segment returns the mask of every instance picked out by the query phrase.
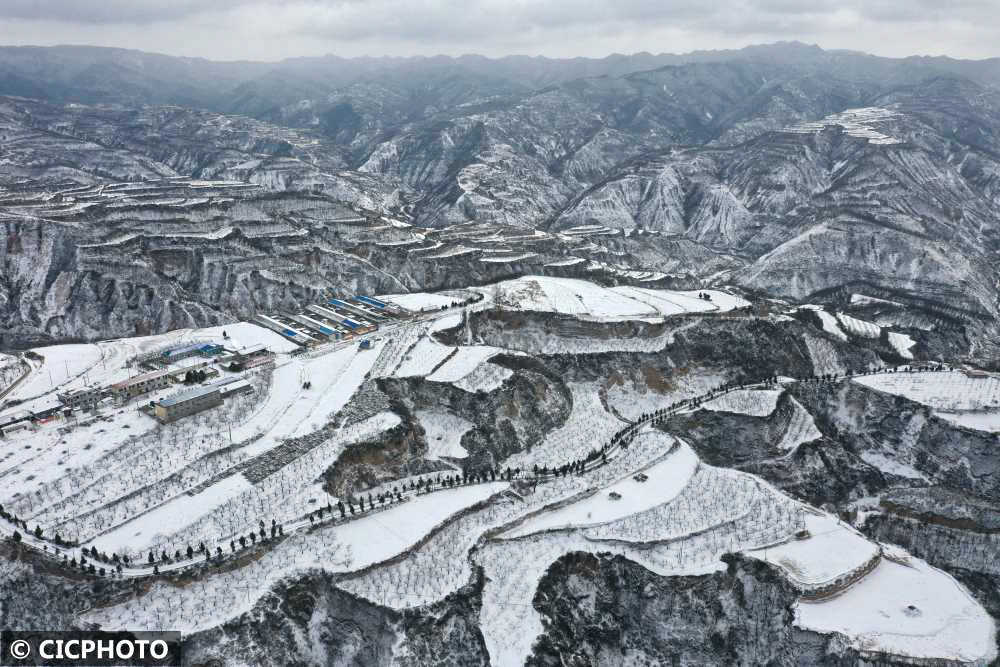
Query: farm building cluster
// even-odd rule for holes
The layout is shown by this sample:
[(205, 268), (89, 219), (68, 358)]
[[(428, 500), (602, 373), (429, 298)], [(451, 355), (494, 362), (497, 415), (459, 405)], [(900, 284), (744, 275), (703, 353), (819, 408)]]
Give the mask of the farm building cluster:
[[(70, 381), (69, 365), (39, 356), (34, 366), (23, 362), (28, 372), (35, 380), (39, 393), (32, 395), (28, 388), (7, 405), (19, 408), (0, 415), (0, 435), (59, 419), (75, 419), (84, 414), (96, 415), (108, 409), (137, 402), (139, 410), (163, 423), (173, 422), (220, 405), (228, 396), (253, 390), (246, 374), (276, 363), (277, 354), (316, 349), (326, 351), (356, 344), (362, 350), (373, 347), (373, 334), (410, 320), (418, 313), (387, 298), (360, 295), (340, 298), (330, 296), (297, 312), (258, 313), (251, 324), (232, 325), (268, 331), (266, 336), (254, 335), (240, 344), (226, 335), (222, 326), (214, 337), (186, 338), (147, 348), (119, 360), (124, 373), (99, 379), (82, 374), (78, 380)], [(65, 377), (58, 387), (52, 369), (58, 374), (65, 364)], [(270, 343), (261, 342), (269, 336)], [(106, 364), (98, 358), (95, 363)]]
[(367, 296), (356, 296), (352, 298), (328, 298), (321, 304), (310, 304), (303, 311), (277, 314), (259, 314), (253, 319), (257, 324), (276, 332), (301, 346), (312, 346), (331, 341), (347, 341), (373, 333), (381, 326), (410, 318), (411, 312), (396, 304)]
[(205, 341), (195, 341), (154, 350), (129, 360), (129, 368), (136, 372), (123, 379), (107, 384), (96, 383), (57, 392), (54, 399), (41, 405), (35, 404), (0, 416), (0, 435), (40, 424), (57, 418), (72, 419), (83, 413), (95, 414), (103, 409), (123, 406), (135, 400), (175, 386), (180, 389), (173, 394), (151, 401), (140, 409), (165, 424), (219, 405), (226, 397), (253, 389), (242, 371), (274, 363), (276, 355), (261, 344), (231, 350), (222, 344)]

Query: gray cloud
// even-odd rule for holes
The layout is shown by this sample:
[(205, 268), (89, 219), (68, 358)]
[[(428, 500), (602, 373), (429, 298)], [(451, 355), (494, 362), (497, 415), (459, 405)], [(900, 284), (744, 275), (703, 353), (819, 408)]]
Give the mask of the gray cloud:
[(835, 3), (794, 0), (212, 0), (3, 0), (0, 4), (0, 40), (7, 43), (91, 43), (214, 57), (267, 59), (329, 52), (341, 55), (480, 52), (490, 55), (514, 52), (554, 55), (600, 55), (608, 51), (678, 51), (699, 48), (728, 48), (754, 42), (793, 39), (817, 42), (828, 48), (850, 48), (892, 55), (912, 53), (948, 53), (958, 56), (1000, 55), (1000, 12), (996, 0), (845, 0)]
[(203, 0), (152, 0), (148, 1), (122, 0), (4, 0), (0, 5), (0, 16), (12, 19), (89, 24), (140, 24), (158, 21), (183, 19), (205, 13), (210, 9), (228, 9), (256, 3), (245, 0), (214, 0), (210, 3)]

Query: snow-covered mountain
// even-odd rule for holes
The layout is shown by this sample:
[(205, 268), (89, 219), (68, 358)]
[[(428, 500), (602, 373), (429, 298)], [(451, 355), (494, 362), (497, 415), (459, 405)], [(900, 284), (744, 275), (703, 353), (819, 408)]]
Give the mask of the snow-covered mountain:
[[(394, 216), (423, 228), (469, 223), (596, 236), (598, 261), (623, 268), (686, 275), (690, 281), (717, 276), (788, 298), (801, 298), (857, 280), (991, 318), (996, 317), (999, 93), (993, 63), (938, 60), (889, 60), (789, 44), (681, 58), (643, 57), (578, 62), (512, 59), (298, 60), (272, 65), (228, 65), (101, 49), (4, 49), (3, 158), (4, 278), (0, 298), (7, 339), (94, 337), (103, 326), (124, 334), (209, 322), (275, 299), (301, 299), (310, 291), (277, 289), (257, 276), (249, 298), (238, 296), (241, 278), (188, 264), (183, 293), (170, 294), (171, 308), (140, 295), (171, 292), (172, 271), (147, 252), (164, 243), (163, 235), (124, 260), (147, 273), (138, 281), (87, 265), (82, 248), (120, 237), (148, 238), (151, 218), (170, 222), (166, 236), (242, 227), (262, 221), (290, 232), (250, 244), (313, 272), (327, 250), (363, 267), (372, 249), (324, 239), (295, 221), (304, 196)], [(74, 202), (73, 188), (185, 177), (256, 185), (217, 205), (160, 207), (156, 204)], [(337, 268), (338, 280), (385, 289), (446, 288), (447, 278), (384, 261), (383, 273)], [(242, 256), (223, 233), (199, 242), (215, 258)], [(54, 215), (29, 201), (59, 192), (68, 203)]]
[[(0, 49), (0, 628), (180, 628), (188, 664), (565, 664), (996, 665), (1000, 614), (1000, 449), (1000, 60), (888, 59), (791, 43), (720, 52), (559, 60), (532, 58), (297, 59), (276, 63), (222, 63), (90, 47)], [(152, 418), (201, 365), (242, 391), (193, 416), (165, 424)], [(131, 379), (142, 365), (171, 375), (141, 400), (66, 413), (60, 401)], [(351, 317), (370, 319), (380, 331), (358, 337)], [(341, 301), (370, 294), (393, 307)]]

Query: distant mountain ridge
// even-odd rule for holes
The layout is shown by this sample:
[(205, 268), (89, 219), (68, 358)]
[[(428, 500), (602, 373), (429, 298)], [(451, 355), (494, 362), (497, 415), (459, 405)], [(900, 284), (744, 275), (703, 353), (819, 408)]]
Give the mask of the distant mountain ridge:
[(459, 56), (367, 57), (345, 58), (335, 56), (299, 57), (274, 62), (216, 61), (115, 48), (84, 46), (0, 46), (0, 93), (68, 102), (101, 103), (197, 104), (214, 111), (238, 111), (241, 97), (279, 77), (289, 82), (282, 103), (293, 102), (297, 83), (333, 89), (391, 76), (394, 71), (405, 77), (419, 72), (441, 76), (477, 75), (525, 92), (578, 79), (605, 76), (615, 77), (665, 67), (699, 63), (750, 62), (791, 65), (807, 70), (820, 69), (841, 76), (867, 69), (870, 77), (960, 76), (985, 85), (1000, 85), (1000, 59), (962, 60), (940, 57), (885, 58), (851, 51), (830, 51), (798, 42), (781, 42), (730, 50), (695, 51), (685, 54), (652, 53), (612, 54), (602, 58), (556, 58), (517, 55), (493, 58), (472, 54)]
[[(0, 308), (6, 330), (44, 338), (93, 337), (105, 323), (121, 334), (213, 321), (275, 303), (295, 304), (313, 295), (318, 267), (353, 285), (395, 290), (448, 286), (436, 262), (377, 247), (377, 235), (348, 243), (324, 227), (324, 212), (345, 204), (392, 216), (432, 231), (472, 223), (497, 229), (545, 232), (549, 247), (525, 249), (498, 233), (496, 247), (445, 246), (465, 272), (484, 278), (538, 270), (564, 252), (606, 270), (682, 276), (689, 286), (703, 280), (725, 280), (777, 296), (800, 300), (861, 282), (992, 320), (1000, 313), (995, 287), (1000, 281), (1000, 60), (891, 59), (786, 42), (732, 51), (559, 60), (526, 57), (302, 58), (273, 63), (223, 63), (93, 47), (0, 47), (0, 220), (6, 229)], [(220, 191), (209, 205), (160, 185), (162, 207), (140, 199), (102, 202), (101, 187), (170, 178), (252, 184), (259, 189), (235, 198)], [(141, 239), (125, 273), (79, 249), (124, 237)], [(521, 262), (482, 269), (474, 252), (516, 247)], [(167, 287), (184, 274), (172, 306), (135, 296)], [(182, 273), (173, 241), (187, 226), (203, 236), (186, 243)], [(269, 254), (282, 258), (281, 274), (256, 272)], [(217, 272), (235, 252), (254, 268)], [(302, 214), (303, 197), (323, 199), (317, 213)], [(594, 239), (585, 252), (565, 239)], [(77, 187), (87, 187), (87, 201), (74, 202)], [(66, 206), (51, 206), (54, 193), (69, 199)], [(36, 261), (26, 261), (23, 247), (35, 247)], [(232, 226), (248, 237), (219, 233)], [(255, 232), (260, 224), (281, 234)]]

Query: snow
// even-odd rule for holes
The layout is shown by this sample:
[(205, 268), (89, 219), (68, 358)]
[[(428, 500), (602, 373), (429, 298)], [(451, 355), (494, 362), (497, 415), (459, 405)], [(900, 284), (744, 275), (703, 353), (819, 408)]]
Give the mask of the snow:
[(530, 451), (517, 452), (502, 463), (504, 467), (528, 470), (534, 465), (545, 466), (558, 466), (566, 461), (584, 458), (601, 443), (608, 441), (625, 423), (605, 409), (600, 399), (600, 384), (595, 382), (587, 383), (567, 382), (572, 398), (572, 411), (564, 424), (546, 434), (544, 441), (532, 447)]
[[(194, 336), (209, 338), (230, 348), (239, 350), (257, 345), (262, 345), (272, 352), (281, 353), (288, 353), (298, 348), (296, 344), (274, 331), (249, 322), (238, 322), (203, 329), (193, 330)], [(224, 331), (228, 336), (228, 340), (221, 337)]]
[(666, 404), (699, 396), (727, 381), (729, 377), (713, 369), (698, 367), (683, 368), (669, 374), (664, 373), (658, 377), (664, 382), (649, 382), (656, 379), (645, 377), (645, 373), (641, 373), (631, 381), (627, 379), (620, 383), (613, 383), (607, 389), (607, 400), (609, 405), (616, 413), (629, 420), (639, 419), (640, 415), (661, 408)]
[(815, 310), (821, 321), (823, 330), (841, 340), (846, 341), (848, 337), (839, 327), (837, 318), (824, 310)]
[(531, 276), (499, 283), (493, 287), (497, 292), (497, 298), (502, 306), (515, 310), (552, 312), (575, 315), (590, 315), (612, 318), (622, 318), (657, 315), (657, 310), (643, 303), (623, 296), (613, 291), (582, 280)]
[(670, 315), (688, 312), (704, 312), (711, 311), (716, 309), (712, 302), (698, 298), (696, 294), (690, 295), (678, 292), (669, 292), (651, 289), (622, 286), (608, 289), (627, 298), (651, 306), (657, 314)]
[(903, 307), (903, 304), (897, 302), (855, 293), (851, 297), (850, 303), (853, 305), (871, 305), (876, 304), (889, 305)]
[(958, 426), (993, 433), (1000, 433), (1000, 411), (976, 412), (958, 412), (936, 411), (935, 415), (952, 423)]
[[(264, 436), (247, 446), (246, 451), (257, 454), (276, 446), (282, 438), (305, 434), (318, 429), (346, 404), (358, 389), (380, 353), (386, 341), (377, 341), (370, 350), (360, 351), (354, 346), (346, 347), (331, 353), (313, 358), (297, 357), (286, 361), (275, 370), (271, 390), (264, 405), (254, 416), (233, 430), (233, 440), (240, 441), (260, 435)], [(312, 381), (312, 388), (306, 391), (302, 388), (303, 380)]]
[(913, 355), (911, 349), (916, 343), (909, 335), (903, 333), (893, 332), (888, 332), (888, 338), (890, 343), (900, 356), (905, 359), (913, 359)]
[(854, 378), (853, 381), (870, 388), (880, 391), (901, 396), (939, 410), (954, 411), (986, 410), (1000, 408), (1000, 377), (970, 377), (961, 371), (925, 372), (909, 372), (883, 373)]
[(698, 298), (698, 292), (682, 292), (622, 286), (607, 288), (582, 280), (539, 276), (527, 276), (498, 283), (482, 290), (488, 294), (492, 293), (501, 307), (513, 310), (551, 312), (609, 321), (665, 317), (686, 312), (719, 312), (746, 305), (746, 301), (733, 295), (715, 290), (704, 290), (713, 296), (711, 301)]
[(243, 567), (197, 579), (180, 588), (173, 583), (157, 582), (143, 595), (131, 598), (120, 604), (94, 609), (84, 615), (85, 622), (99, 623), (105, 630), (143, 627), (168, 627), (190, 634), (213, 627), (250, 610), (262, 595), (281, 579), (312, 569), (320, 569), (330, 572), (356, 571), (390, 559), (411, 547), (452, 516), (506, 488), (507, 484), (493, 483), (449, 489), (418, 497), (375, 514), (336, 526), (324, 526), (312, 531), (297, 531)]
[(101, 348), (96, 344), (69, 344), (36, 348), (31, 351), (45, 358), (40, 365), (35, 362), (31, 363), (33, 370), (25, 380), (5, 398), (24, 400), (37, 397), (63, 388), (69, 381), (85, 373), (101, 361)]
[(815, 374), (819, 375), (828, 374), (842, 374), (846, 372), (846, 368), (842, 362), (834, 344), (825, 338), (804, 333), (803, 340), (806, 345)]
[(502, 263), (523, 261), (537, 256), (537, 253), (526, 252), (515, 255), (509, 255), (505, 254), (486, 257), (481, 257), (478, 261), (486, 263)]
[(133, 436), (140, 436), (157, 428), (157, 422), (133, 410), (127, 410), (107, 421), (100, 419), (84, 419), (67, 431), (53, 426), (44, 426), (34, 430), (26, 430), (8, 434), (0, 442), (0, 499), (0, 504), (5, 504), (19, 496), (30, 497), (32, 493), (77, 471), (93, 465)]
[[(533, 605), (540, 579), (555, 560), (570, 552), (620, 555), (661, 576), (698, 576), (725, 569), (720, 555), (772, 543), (798, 529), (798, 504), (749, 474), (701, 466), (680, 493), (668, 502), (612, 522), (578, 530), (537, 533), (515, 539), (490, 540), (473, 554), (473, 560), (484, 568), (485, 580), (480, 611), (480, 625), (493, 665), (524, 664), (536, 637), (545, 629)], [(530, 495), (525, 502), (535, 502)]]
[(461, 313), (453, 313), (434, 320), (428, 332), (432, 334), (439, 331), (442, 331), (457, 327), (462, 324), (463, 319)]
[(461, 379), (453, 383), (458, 388), (470, 393), (486, 393), (494, 391), (500, 388), (506, 380), (513, 376), (514, 372), (510, 369), (488, 361), (479, 364), (473, 371)]
[(703, 404), (702, 407), (707, 410), (743, 414), (756, 417), (765, 417), (772, 414), (776, 408), (778, 400), (784, 389), (759, 390), (751, 389), (738, 389), (726, 393)]
[(417, 410), (413, 412), (424, 429), (429, 450), (425, 458), (437, 461), (440, 457), (463, 458), (467, 457), (468, 453), (461, 445), (462, 436), (475, 426), (472, 422), (453, 414), (435, 410)]
[(453, 295), (429, 293), (412, 293), (408, 294), (400, 294), (376, 296), (377, 299), (398, 305), (410, 311), (418, 311), (437, 310), (442, 307), (454, 305), (462, 302), (462, 299)]
[(785, 543), (758, 550), (748, 551), (747, 555), (772, 564), (783, 570), (787, 577), (804, 588), (820, 587), (862, 567), (880, 552), (878, 547), (852, 528), (827, 513), (807, 514), (805, 520), (810, 537), (803, 539), (793, 539)]
[[(686, 443), (678, 441), (678, 448), (661, 461), (642, 470), (649, 478), (644, 482), (635, 481), (631, 475), (612, 484), (584, 499), (540, 515), (504, 534), (503, 538), (514, 538), (551, 530), (595, 525), (612, 521), (644, 511), (654, 506), (668, 502), (678, 495), (691, 478), (698, 466), (699, 460), (697, 456)], [(608, 497), (612, 492), (622, 496), (618, 501)]]
[(848, 136), (866, 139), (869, 143), (877, 145), (891, 145), (901, 143), (898, 139), (887, 135), (877, 130), (874, 126), (882, 126), (888, 122), (892, 122), (899, 114), (895, 111), (880, 107), (864, 107), (848, 109), (838, 113), (831, 114), (818, 121), (805, 122), (785, 129), (784, 131), (799, 134), (809, 134), (822, 131), (825, 127), (833, 125), (840, 126)]
[(738, 296), (724, 291), (713, 289), (704, 289), (706, 290), (671, 292), (674, 294), (696, 298), (699, 292), (707, 294), (711, 297), (709, 303), (714, 306), (717, 312), (726, 312), (751, 305), (749, 301)]
[(570, 266), (578, 264), (587, 261), (583, 258), (577, 257), (570, 257), (566, 259), (554, 261), (547, 264), (544, 266), (551, 267), (555, 267)]
[(481, 252), (479, 249), (460, 245), (456, 245), (436, 253), (424, 256), (427, 259), (444, 259)]
[(252, 486), (242, 474), (234, 474), (194, 495), (182, 494), (151, 511), (121, 525), (89, 542), (89, 546), (95, 546), (101, 551), (109, 553), (119, 553), (143, 551), (207, 514), (225, 502), (249, 490)]
[(843, 313), (837, 313), (836, 316), (840, 323), (849, 333), (860, 337), (878, 339), (882, 330), (879, 325), (853, 317)]
[(957, 581), (919, 559), (911, 557), (905, 565), (884, 558), (873, 571), (840, 595), (820, 602), (799, 601), (795, 608), (795, 625), (822, 633), (838, 632), (846, 636), (854, 648), (865, 652), (884, 653), (911, 658), (940, 658), (987, 664), (996, 657), (995, 628), (992, 619)]
[(927, 481), (929, 484), (930, 480), (922, 473), (914, 467), (892, 457), (890, 452), (889, 454), (875, 451), (863, 451), (858, 454), (862, 460), (884, 472), (906, 478)]
[(455, 348), (442, 345), (429, 337), (423, 337), (405, 355), (401, 363), (394, 373), (395, 377), (411, 377), (428, 375), (452, 353)]
[(793, 413), (782, 437), (777, 446), (782, 450), (791, 451), (801, 445), (821, 438), (822, 434), (816, 426), (814, 419), (804, 407), (794, 398), (789, 398), (793, 408)]
[(409, 548), (457, 512), (483, 501), (507, 488), (507, 483), (493, 482), (444, 490), (421, 496), (372, 516), (373, 521), (365, 520), (352, 521), (337, 527), (338, 539), (351, 546), (352, 554), (351, 570), (358, 570), (388, 559)]
[(478, 346), (464, 346), (457, 348), (456, 353), (452, 356), (439, 368), (432, 374), (426, 377), (429, 381), (442, 382), (456, 382), (471, 374), (482, 363), (499, 353), (504, 352), (499, 347)]

